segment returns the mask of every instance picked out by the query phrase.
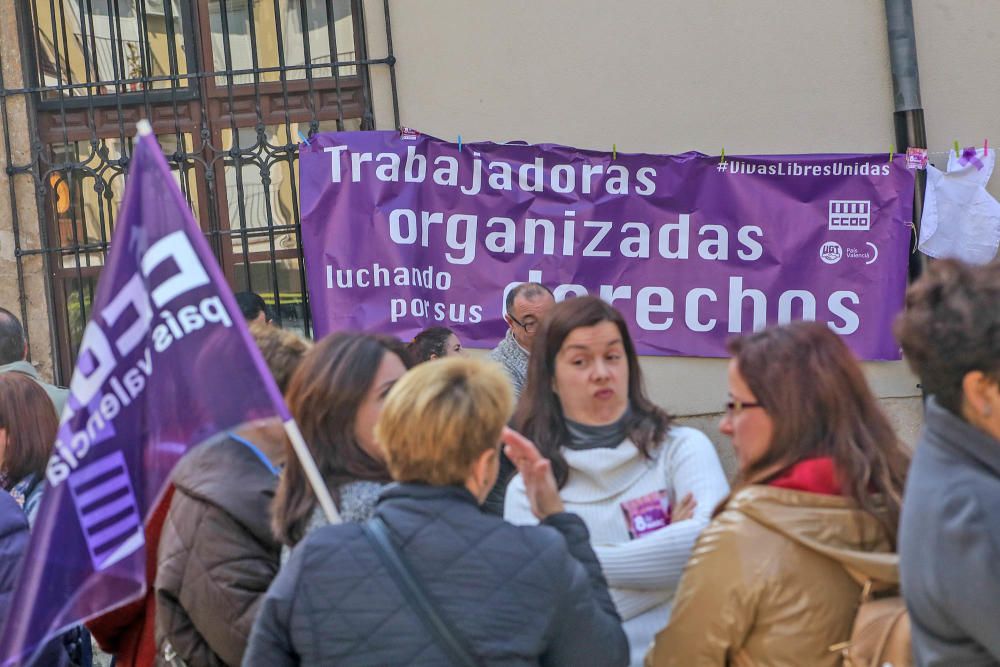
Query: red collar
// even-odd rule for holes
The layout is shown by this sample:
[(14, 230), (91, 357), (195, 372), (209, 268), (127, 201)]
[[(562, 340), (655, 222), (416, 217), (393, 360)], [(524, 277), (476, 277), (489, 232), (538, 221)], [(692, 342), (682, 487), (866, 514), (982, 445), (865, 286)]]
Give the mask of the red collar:
[(769, 482), (770, 486), (819, 494), (839, 496), (843, 494), (842, 487), (838, 480), (833, 460), (830, 456), (803, 460), (791, 466)]

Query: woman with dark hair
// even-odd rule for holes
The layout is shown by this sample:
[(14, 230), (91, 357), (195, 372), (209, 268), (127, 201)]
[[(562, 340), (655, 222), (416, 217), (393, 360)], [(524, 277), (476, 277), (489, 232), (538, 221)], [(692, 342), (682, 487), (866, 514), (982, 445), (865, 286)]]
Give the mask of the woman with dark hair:
[(767, 329), (730, 342), (729, 399), (719, 429), (731, 438), (740, 466), (734, 493), (717, 508), (712, 523), (701, 536), (679, 587), (669, 625), (657, 637), (645, 664), (655, 667), (705, 665), (840, 666), (843, 656), (830, 647), (849, 640), (864, 581), (891, 583), (899, 581), (894, 550), (900, 503), (909, 457), (870, 391), (860, 367), (845, 343), (824, 324), (802, 322)]
[(407, 351), (414, 365), (428, 361), (453, 355), (464, 356), (462, 343), (452, 330), (446, 327), (432, 327), (419, 332), (407, 346)]
[[(629, 638), (632, 665), (639, 664), (653, 636), (667, 620), (674, 591), (698, 534), (708, 523), (712, 509), (729, 491), (715, 449), (705, 435), (695, 429), (673, 426), (669, 415), (647, 398), (636, 353), (622, 315), (605, 301), (592, 297), (577, 297), (555, 305), (536, 337), (529, 362), (528, 381), (514, 420), (516, 427), (536, 444), (551, 464), (566, 511), (578, 514), (589, 527), (592, 542)], [(504, 517), (515, 523), (532, 523), (533, 517), (522, 477), (517, 476), (508, 485)]]
[[(397, 339), (384, 336), (343, 332), (327, 337), (313, 347), (291, 378), (286, 400), (316, 463), (329, 488), (342, 519), (349, 522), (364, 522), (372, 516), (379, 493), (391, 480), (382, 451), (374, 436), (374, 427), (388, 392), (410, 365), (405, 348)], [(272, 528), (279, 541), (288, 547), (295, 546), (310, 530), (327, 523), (290, 443), (286, 443), (285, 464), (272, 507)]]
[(908, 362), (919, 377), (926, 394), (925, 426), (918, 442), (903, 503), (900, 537), (902, 589), (911, 615), (914, 652), (917, 664), (935, 667), (950, 665), (1000, 665), (1000, 579), (997, 575), (1000, 558), (1000, 263), (975, 268), (950, 259), (934, 262), (923, 278), (912, 285), (906, 299), (907, 308), (897, 322), (896, 333)]
[(56, 437), (58, 422), (52, 403), (43, 389), (31, 378), (17, 374), (1, 374), (0, 379), (0, 483), (20, 504), (32, 527), (36, 518), (45, 482), (45, 471)]
[[(0, 374), (0, 486), (10, 494), (23, 511), (29, 527), (33, 530), (45, 486), (45, 470), (57, 436), (58, 420), (52, 401), (44, 389), (31, 377), (17, 373)], [(69, 665), (90, 667), (92, 660), (90, 637), (81, 626), (75, 626), (48, 644), (35, 664)], [(16, 614), (19, 610), (11, 609), (10, 613)]]

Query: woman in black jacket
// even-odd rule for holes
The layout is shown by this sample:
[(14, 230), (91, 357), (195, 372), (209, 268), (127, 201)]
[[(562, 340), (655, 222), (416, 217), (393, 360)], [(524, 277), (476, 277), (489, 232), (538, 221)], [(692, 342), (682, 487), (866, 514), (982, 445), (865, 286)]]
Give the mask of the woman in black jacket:
[[(563, 511), (548, 461), (538, 458), (530, 442), (503, 428), (512, 413), (513, 399), (509, 383), (499, 366), (467, 359), (447, 359), (419, 366), (402, 378), (390, 392), (376, 427), (376, 437), (384, 449), (388, 468), (398, 485), (383, 492), (375, 514), (386, 525), (391, 543), (403, 556), (446, 625), (478, 665), (626, 665), (629, 659), (627, 642), (582, 520)], [(321, 527), (300, 543), (269, 589), (251, 635), (244, 666), (323, 665), (450, 665), (443, 645), (425, 626), (427, 614), (418, 614), (398, 587), (360, 523)], [(542, 526), (517, 527), (482, 512), (480, 506), (496, 479), (501, 436), (512, 458), (520, 462), (531, 502)]]

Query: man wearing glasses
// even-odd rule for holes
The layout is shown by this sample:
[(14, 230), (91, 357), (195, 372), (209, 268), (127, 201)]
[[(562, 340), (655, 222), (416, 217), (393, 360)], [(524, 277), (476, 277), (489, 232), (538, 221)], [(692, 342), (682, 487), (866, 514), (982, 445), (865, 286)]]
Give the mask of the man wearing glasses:
[[(529, 282), (520, 284), (509, 291), (506, 298), (504, 318), (509, 327), (504, 338), (489, 354), (490, 359), (502, 365), (511, 381), (515, 396), (519, 398), (526, 383), (528, 368), (529, 351), (542, 322), (556, 303), (552, 292), (542, 284)], [(503, 452), (501, 453), (500, 467), (496, 484), (482, 506), (485, 511), (502, 517), (506, 485), (517, 470)]]
[(525, 385), (528, 367), (529, 350), (542, 322), (556, 302), (552, 293), (547, 287), (538, 283), (523, 283), (509, 291), (506, 300), (504, 318), (509, 327), (504, 338), (490, 354), (490, 359), (499, 363), (503, 366), (511, 380), (516, 396), (519, 397)]

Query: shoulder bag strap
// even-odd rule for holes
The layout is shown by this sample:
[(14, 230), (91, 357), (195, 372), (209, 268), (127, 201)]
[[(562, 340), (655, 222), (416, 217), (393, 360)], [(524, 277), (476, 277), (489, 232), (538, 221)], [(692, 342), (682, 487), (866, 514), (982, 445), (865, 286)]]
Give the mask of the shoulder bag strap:
[(445, 651), (454, 665), (465, 667), (478, 667), (479, 663), (466, 648), (463, 642), (453, 634), (428, 597), (401, 554), (392, 543), (386, 525), (377, 515), (362, 526), (366, 536), (407, 601), (417, 613), (427, 629)]

